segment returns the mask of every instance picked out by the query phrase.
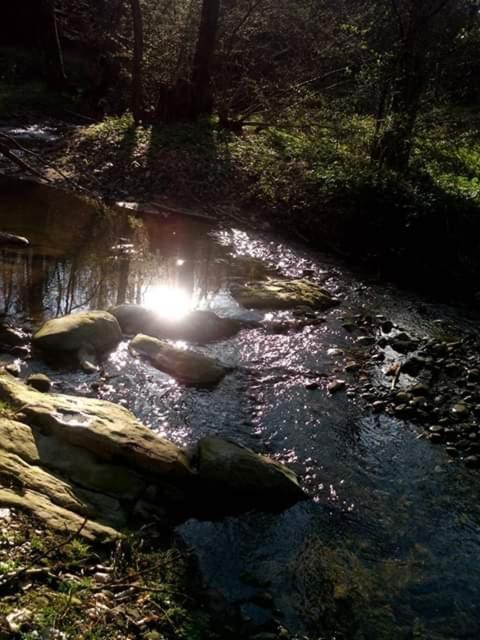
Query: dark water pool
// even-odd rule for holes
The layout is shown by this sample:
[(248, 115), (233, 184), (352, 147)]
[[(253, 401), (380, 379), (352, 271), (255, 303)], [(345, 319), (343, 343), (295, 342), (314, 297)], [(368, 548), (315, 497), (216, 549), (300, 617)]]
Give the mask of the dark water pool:
[[(204, 434), (221, 434), (292, 465), (313, 498), (280, 514), (251, 513), (214, 522), (187, 521), (178, 531), (197, 556), (207, 588), (259, 623), (275, 618), (293, 633), (310, 638), (401, 639), (477, 639), (480, 635), (480, 477), (428, 442), (407, 422), (373, 413), (365, 402), (326, 391), (327, 382), (343, 374), (344, 358), (331, 348), (353, 349), (352, 337), (341, 325), (346, 313), (382, 314), (417, 336), (436, 332), (439, 319), (455, 333), (478, 332), (480, 324), (461, 310), (434, 304), (386, 286), (372, 284), (325, 257), (271, 238), (226, 228), (216, 228), (190, 218), (135, 217), (100, 209), (91, 203), (31, 183), (0, 182), (0, 230), (29, 237), (30, 248), (0, 248), (0, 312), (23, 325), (35, 327), (46, 318), (86, 308), (105, 308), (123, 301), (143, 303), (174, 319), (192, 307), (209, 308), (223, 315), (261, 320), (263, 316), (238, 307), (228, 292), (228, 284), (276, 273), (294, 277), (307, 273), (341, 297), (342, 305), (325, 315), (325, 322), (282, 334), (251, 328), (228, 340), (203, 348), (235, 368), (215, 390), (201, 391), (177, 386), (169, 377), (130, 357), (124, 343), (106, 362), (103, 378), (71, 371), (51, 370), (35, 359), (21, 361), (22, 374), (46, 370), (60, 391), (88, 394), (123, 403), (155, 431), (187, 446)], [(316, 378), (320, 388), (309, 391), (304, 384)], [(257, 597), (266, 591), (274, 598), (270, 601)], [(92, 382), (100, 381), (100, 387), (92, 391)]]

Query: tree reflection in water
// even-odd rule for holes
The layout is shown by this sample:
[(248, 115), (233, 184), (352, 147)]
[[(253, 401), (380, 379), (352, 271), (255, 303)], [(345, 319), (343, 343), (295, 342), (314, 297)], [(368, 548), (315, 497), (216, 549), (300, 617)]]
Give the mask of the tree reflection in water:
[(206, 307), (225, 283), (229, 260), (227, 250), (209, 237), (209, 226), (187, 219), (166, 220), (150, 215), (142, 219), (103, 208), (83, 199), (34, 184), (21, 184), (1, 181), (0, 217), (2, 230), (26, 236), (30, 241), (30, 247), (3, 248), (0, 252), (0, 309), (6, 315), (41, 322), (44, 318), (62, 315), (88, 308), (104, 309), (123, 302), (143, 304), (169, 317), (180, 317), (197, 306)]

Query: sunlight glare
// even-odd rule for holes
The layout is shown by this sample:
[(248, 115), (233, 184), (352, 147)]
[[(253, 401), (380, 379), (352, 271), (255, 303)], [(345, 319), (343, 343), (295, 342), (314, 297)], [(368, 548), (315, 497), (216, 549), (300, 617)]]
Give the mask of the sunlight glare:
[(172, 321), (180, 319), (189, 313), (192, 309), (192, 299), (185, 290), (177, 287), (172, 287), (161, 285), (154, 285), (146, 290), (144, 295), (143, 306), (155, 312), (161, 316)]

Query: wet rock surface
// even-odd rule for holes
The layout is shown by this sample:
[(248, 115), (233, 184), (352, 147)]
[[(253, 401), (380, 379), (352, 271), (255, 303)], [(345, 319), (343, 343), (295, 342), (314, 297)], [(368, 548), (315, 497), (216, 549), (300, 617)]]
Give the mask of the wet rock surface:
[(263, 504), (266, 498), (273, 505), (277, 503), (285, 506), (290, 499), (292, 504), (306, 497), (299, 484), (295, 474), (286, 467), (266, 457), (257, 455), (251, 450), (220, 438), (208, 437), (200, 440), (193, 455), (200, 479), (211, 486), (215, 495), (214, 500), (229, 501), (241, 499), (252, 504)]
[(371, 335), (354, 338), (356, 343), (369, 350), (363, 353), (364, 367), (358, 368), (350, 362), (345, 363), (344, 370), (351, 375), (350, 395), (370, 403), (373, 413), (384, 413), (410, 421), (424, 429), (424, 436), (435, 444), (444, 444), (448, 453), (455, 459), (463, 460), (471, 468), (478, 468), (474, 456), (480, 446), (480, 427), (478, 421), (480, 414), (480, 399), (478, 383), (480, 367), (480, 343), (474, 334), (460, 337), (448, 335), (437, 338), (410, 335), (389, 321), (360, 315), (349, 324), (349, 332), (361, 332), (368, 326)]
[(86, 353), (91, 357), (92, 353), (104, 353), (118, 344), (122, 337), (120, 327), (115, 317), (104, 311), (87, 311), (49, 320), (42, 325), (33, 336), (32, 340), (33, 346), (44, 353), (57, 355), (64, 354), (77, 357), (81, 362), (85, 361)]
[(327, 310), (337, 305), (338, 301), (326, 290), (310, 280), (304, 279), (270, 279), (266, 280), (244, 284), (232, 285), (230, 289), (233, 296), (243, 307), (250, 309), (261, 309), (274, 310), (289, 309), (305, 307), (309, 309)]
[[(168, 525), (193, 513), (259, 507), (285, 506), (305, 497), (293, 472), (282, 465), (220, 438), (200, 442), (194, 459), (197, 469), (192, 468), (184, 451), (174, 444), (157, 436), (136, 420), (130, 412), (111, 403), (56, 394), (47, 395), (28, 387), (5, 372), (0, 372), (0, 398), (9, 405), (10, 419), (4, 411), (0, 416), (0, 503), (29, 511), (56, 529), (76, 531), (84, 518), (88, 521), (81, 534), (92, 539), (116, 537), (126, 527), (137, 528), (141, 523), (153, 519)], [(226, 503), (211, 498), (210, 492), (229, 496)]]
[(197, 386), (211, 386), (219, 383), (226, 374), (228, 370), (214, 359), (191, 349), (181, 349), (173, 346), (164, 341), (139, 333), (130, 343), (129, 350), (133, 353), (147, 359), (155, 367), (167, 373), (182, 384)]

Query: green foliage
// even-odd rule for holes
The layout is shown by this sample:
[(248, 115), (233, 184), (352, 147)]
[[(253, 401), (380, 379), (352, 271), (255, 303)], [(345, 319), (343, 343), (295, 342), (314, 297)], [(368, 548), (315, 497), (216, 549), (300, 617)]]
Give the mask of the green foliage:
[(48, 91), (43, 82), (30, 82), (22, 84), (8, 83), (0, 81), (0, 116), (11, 116), (13, 112), (25, 111), (46, 112), (50, 114), (62, 111), (62, 109), (75, 107), (75, 101), (69, 95)]

